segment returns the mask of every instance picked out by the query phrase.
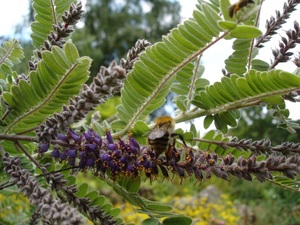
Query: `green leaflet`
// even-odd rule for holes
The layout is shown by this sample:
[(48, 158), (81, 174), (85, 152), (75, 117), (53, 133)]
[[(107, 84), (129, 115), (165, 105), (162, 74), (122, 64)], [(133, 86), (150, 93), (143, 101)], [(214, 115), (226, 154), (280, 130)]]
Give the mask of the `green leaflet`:
[(205, 15), (209, 25), (212, 30), (214, 30), (215, 34), (218, 35), (221, 30), (218, 25), (218, 21), (222, 20), (221, 16), (220, 18), (219, 6), (216, 7), (216, 6), (209, 4), (201, 4), (201, 8)]
[(190, 63), (188, 64), (176, 74), (176, 81), (179, 83), (174, 83), (172, 86), (171, 90), (176, 93), (181, 95), (185, 95), (189, 93), (190, 87), (189, 87), (193, 73), (193, 71), (194, 67), (192, 63)]
[(178, 95), (172, 100), (181, 111), (187, 111), (190, 105), (190, 101), (194, 98), (194, 92), (197, 91), (202, 90), (206, 87), (205, 86), (209, 84), (209, 81), (200, 77), (203, 75), (204, 71), (204, 66), (199, 64), (196, 72), (194, 66), (195, 62), (188, 64), (181, 69), (176, 75), (176, 80), (173, 84), (170, 90), (174, 92)]
[[(117, 111), (119, 118), (127, 125), (122, 132), (124, 132), (133, 126), (136, 120), (151, 113), (155, 109), (159, 107), (164, 103), (166, 95), (169, 93), (171, 85), (173, 90), (183, 95), (188, 93), (192, 87), (193, 89), (202, 88), (205, 81), (197, 82), (191, 87), (189, 87), (191, 80), (194, 65), (191, 63), (198, 55), (202, 50), (213, 38), (218, 36), (221, 30), (218, 25), (217, 21), (221, 19), (214, 5), (203, 2), (198, 10), (194, 10), (194, 18), (187, 20), (176, 28), (172, 30), (168, 35), (163, 37), (163, 40), (147, 48), (145, 52), (140, 55), (140, 59), (134, 64), (134, 68), (127, 76), (127, 80), (121, 93), (121, 101), (122, 105), (118, 106)], [(172, 85), (175, 79), (175, 75), (177, 81), (176, 85)], [(179, 103), (184, 108), (184, 104), (181, 100)]]
[[(92, 204), (91, 202), (91, 206), (100, 206), (104, 204), (106, 200), (107, 199), (103, 196), (99, 196), (99, 197), (93, 199)], [(88, 197), (87, 195), (86, 197)], [(98, 193), (97, 194), (98, 196)]]
[[(194, 105), (207, 111), (207, 115), (215, 114), (213, 118), (217, 129), (221, 130), (226, 133), (227, 131), (227, 125), (234, 127), (236, 126), (236, 119), (240, 116), (232, 112), (239, 112), (237, 111), (230, 111), (233, 110), (243, 108), (249, 103), (260, 101), (267, 103), (270, 107), (275, 106), (284, 107), (284, 100), (281, 96), (295, 90), (300, 88), (300, 78), (293, 74), (279, 70), (274, 70), (266, 72), (263, 72), (251, 70), (243, 78), (232, 74), (230, 78), (223, 77), (220, 82), (216, 82), (215, 84), (206, 87), (205, 91), (201, 91), (196, 94), (195, 98), (192, 102)], [(212, 121), (212, 117), (207, 117), (205, 121), (205, 126), (208, 127)]]
[[(222, 14), (223, 14), (226, 21), (224, 22), (235, 21), (235, 18), (232, 18), (229, 16), (228, 9), (230, 6), (231, 5), (230, 0), (224, 0), (220, 1), (220, 6)], [(229, 24), (226, 25), (224, 24), (227, 28)], [(220, 25), (221, 27), (223, 26), (221, 25)]]
[[(204, 11), (196, 11), (196, 9), (193, 13), (193, 16), (197, 23), (202, 25), (202, 26), (206, 31), (207, 33), (213, 37), (218, 35), (221, 30), (220, 29), (217, 25), (217, 23), (216, 23), (218, 20), (215, 21), (211, 20), (209, 13), (204, 13)], [(206, 12), (212, 12), (212, 10), (210, 10)], [(205, 4), (202, 4), (201, 6), (205, 6)], [(221, 19), (220, 16), (219, 19)], [(206, 7), (202, 7), (204, 8)]]
[(272, 183), (277, 185), (279, 186), (283, 186), (291, 190), (295, 191), (299, 193), (300, 191), (299, 187), (300, 183), (299, 179), (294, 179), (288, 178), (284, 176), (282, 176), (278, 174), (278, 176), (275, 175), (273, 179)]
[(257, 28), (252, 26), (242, 25), (238, 25), (237, 27), (230, 32), (230, 35), (235, 38), (246, 39), (252, 39), (257, 37), (261, 35), (263, 33)]
[(219, 23), (218, 23), (220, 27), (221, 28), (225, 30), (232, 30), (238, 25), (234, 22), (230, 21), (219, 21)]
[(264, 60), (257, 59), (253, 59), (251, 62), (252, 66), (252, 70), (253, 69), (261, 71), (267, 71), (270, 66), (268, 63), (263, 61)]
[(216, 108), (222, 108), (227, 104), (231, 104), (237, 106), (242, 103), (250, 102), (255, 100), (259, 100), (265, 97), (271, 97), (285, 94), (291, 91), (300, 87), (300, 78), (290, 73), (279, 70), (275, 70), (267, 72), (263, 72), (251, 70), (247, 73), (245, 77), (241, 77), (233, 75), (229, 78), (222, 78), (221, 82), (218, 82), (210, 86), (206, 87), (206, 91), (200, 91), (197, 95), (196, 101), (195, 106), (202, 107), (198, 102), (202, 102), (202, 105), (208, 101), (207, 98), (211, 101), (203, 108), (207, 109), (212, 110)]
[(79, 197), (83, 197), (87, 194), (88, 190), (89, 187), (87, 183), (83, 183), (78, 187), (78, 191), (76, 192), (76, 196)]
[(152, 211), (158, 212), (171, 211), (172, 209), (172, 207), (170, 206), (156, 203), (154, 204), (147, 204), (147, 209), (151, 210)]
[(140, 186), (141, 181), (140, 179), (132, 178), (121, 178), (123, 179), (117, 182), (113, 182), (109, 180), (107, 180), (107, 184), (111, 186), (115, 191), (117, 193), (121, 196), (131, 204), (140, 208), (137, 211), (157, 217), (165, 217), (169, 216), (169, 217), (177, 215), (171, 212), (170, 212), (173, 208), (160, 202), (151, 201), (144, 198), (140, 196), (137, 192)]
[(39, 49), (40, 47), (47, 38), (47, 37), (53, 29), (52, 26), (56, 22), (61, 21), (61, 16), (63, 15), (64, 11), (68, 9), (71, 4), (77, 2), (74, 0), (58, 0), (54, 1), (54, 5), (53, 6), (53, 1), (35, 0), (34, 0), (33, 5), (36, 14), (35, 16), (35, 20), (36, 21), (31, 24), (32, 35), (31, 33), (32, 42), (35, 48)]
[[(203, 139), (209, 140), (220, 141), (225, 141), (226, 139), (222, 134), (217, 131), (211, 130), (203, 136)], [(198, 146), (200, 150), (206, 151), (204, 150), (209, 150), (213, 149), (215, 152), (218, 149), (223, 150), (223, 148), (216, 145), (205, 142), (200, 142)]]
[[(8, 125), (5, 129), (4, 133), (21, 132), (32, 128), (43, 122), (46, 117), (54, 113), (60, 111), (63, 104), (67, 104), (69, 99), (78, 94), (82, 84), (88, 79), (89, 69), (91, 63), (91, 59), (87, 57), (78, 58), (78, 53), (76, 47), (71, 43), (66, 43), (66, 44), (63, 50), (58, 47), (53, 47), (51, 52), (45, 50), (42, 54), (43, 58), (39, 63), (36, 71), (32, 71), (29, 75), (30, 82), (28, 83), (24, 80), (20, 81), (18, 85), (12, 86), (11, 91), (3, 93), (3, 98), (13, 110), (4, 120)], [(67, 57), (71, 55), (76, 56), (76, 59)]]
[(119, 178), (118, 183), (121, 187), (126, 188), (124, 189), (130, 193), (137, 193), (140, 187), (141, 183), (141, 178), (139, 177), (135, 178), (131, 177), (121, 177), (123, 178)]
[[(78, 187), (78, 191), (74, 194), (79, 198), (85, 198), (91, 201), (88, 204), (91, 208), (92, 206), (105, 210), (105, 214), (106, 214), (118, 221), (116, 224), (120, 224), (118, 223), (121, 222), (121, 219), (116, 217), (120, 214), (121, 210), (121, 209), (112, 207), (112, 204), (107, 204), (107, 198), (106, 198), (98, 193), (99, 192), (95, 191), (88, 192), (89, 187), (88, 184), (84, 183)], [(86, 213), (82, 213), (84, 214), (89, 218), (90, 215)]]
[(204, 119), (204, 128), (206, 129), (210, 128), (209, 127), (212, 123), (214, 119), (215, 118), (211, 115), (207, 115)]
[[(241, 150), (240, 148), (230, 147), (223, 147), (220, 145), (213, 144), (209, 143), (203, 141), (198, 145), (199, 149), (203, 151), (213, 151), (217, 154), (221, 156), (223, 156), (229, 154), (229, 153), (233, 155), (237, 158), (242, 155), (246, 158), (250, 156), (251, 155), (251, 151), (249, 151)], [(223, 134), (218, 131), (212, 130), (211, 130), (206, 134), (205, 134), (203, 138), (204, 140), (220, 142), (231, 142), (236, 138), (228, 136), (224, 136)]]
[(158, 219), (154, 218), (148, 218), (142, 222), (141, 225), (159, 225), (160, 223), (160, 221)]
[(15, 64), (19, 63), (20, 61), (20, 59), (24, 58), (24, 55), (22, 49), (17, 40), (8, 40), (10, 41), (5, 41), (0, 47), (0, 79), (5, 79), (7, 75), (13, 74), (12, 73), (11, 67)]
[(226, 66), (225, 67), (228, 72), (233, 73), (240, 75), (243, 75), (246, 71), (246, 67), (248, 60), (249, 52), (251, 41), (251, 39), (238, 39), (234, 41), (233, 45), (233, 49), (234, 51), (225, 61)]
[(193, 222), (191, 218), (183, 216), (179, 216), (175, 217), (169, 218), (163, 220), (163, 225), (189, 225), (193, 223), (191, 222)]

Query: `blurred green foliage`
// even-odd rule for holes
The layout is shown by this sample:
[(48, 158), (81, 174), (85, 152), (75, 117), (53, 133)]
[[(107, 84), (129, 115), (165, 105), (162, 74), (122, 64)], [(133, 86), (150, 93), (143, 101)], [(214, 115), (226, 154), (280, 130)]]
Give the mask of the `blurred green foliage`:
[(241, 111), (241, 117), (239, 121), (238, 126), (234, 129), (230, 129), (229, 135), (233, 136), (242, 137), (246, 139), (259, 140), (263, 139), (263, 138), (271, 140), (273, 146), (278, 145), (284, 142), (298, 142), (300, 137), (300, 132), (298, 131), (294, 134), (290, 133), (284, 129), (277, 128), (279, 121), (275, 120), (272, 116), (273, 111), (269, 110), (268, 111), (261, 107), (254, 107), (246, 109)]
[[(251, 206), (254, 211), (256, 219), (255, 225), (275, 224), (288, 225), (293, 225), (300, 224), (300, 194), (295, 192), (278, 187), (270, 183), (257, 183), (257, 180), (250, 182), (243, 180), (237, 180), (233, 179), (230, 183), (230, 185), (222, 185), (224, 191), (230, 195), (237, 203), (244, 204)], [(299, 142), (300, 134), (299, 130), (293, 134), (284, 129), (277, 128), (278, 121), (273, 118), (271, 111), (265, 112), (264, 108), (258, 107), (245, 109), (241, 113), (242, 117), (240, 119), (237, 128), (230, 130), (230, 135), (235, 136), (242, 137), (246, 139), (259, 140), (263, 138), (267, 138), (271, 140), (273, 146), (277, 145), (284, 142)]]
[(76, 31), (72, 37), (73, 42), (75, 43), (81, 55), (88, 55), (94, 60), (91, 69), (91, 75), (94, 76), (98, 71), (101, 65), (108, 66), (112, 60), (118, 60), (122, 57), (126, 57), (126, 53), (135, 43), (139, 39), (145, 39), (151, 42), (161, 40), (161, 36), (166, 34), (180, 22), (180, 5), (177, 1), (159, 0), (128, 0), (124, 1), (110, 0), (88, 0), (86, 6), (86, 11), (84, 14), (84, 26)]
[[(7, 191), (2, 191), (0, 194), (0, 224), (10, 225), (17, 224), (28, 224), (28, 221), (25, 220), (30, 217), (34, 210), (34, 207), (29, 203), (28, 199), (21, 194), (10, 190), (5, 190)], [(19, 222), (22, 221), (24, 222)]]
[[(162, 35), (166, 35), (170, 29), (177, 26), (181, 20), (180, 13), (181, 7), (178, 1), (162, 0), (128, 0), (124, 1), (110, 0), (87, 0), (85, 7), (82, 24), (77, 25), (76, 32), (74, 32), (71, 38), (73, 42), (76, 46), (80, 54), (91, 57), (93, 61), (91, 69), (91, 77), (95, 76), (99, 70), (100, 66), (108, 66), (112, 60), (120, 60), (120, 58), (125, 57), (129, 49), (134, 46), (135, 42), (139, 39), (145, 39), (153, 43), (157, 41), (161, 40)], [(33, 48), (31, 44), (26, 40), (20, 40), (26, 56), (31, 56)], [(23, 70), (29, 66), (24, 64), (28, 62), (26, 58), (22, 63), (17, 65), (16, 71), (19, 73), (28, 72)], [(30, 8), (28, 19), (24, 20), (24, 25), (28, 25), (28, 23), (33, 21), (33, 14), (32, 7), (28, 7)], [(23, 33), (22, 27), (25, 28), (25, 26), (19, 26), (16, 32)]]
[[(72, 38), (81, 55), (87, 55), (94, 59), (91, 75), (95, 75), (101, 65), (108, 65), (112, 60), (124, 57), (129, 48), (133, 46), (137, 39), (144, 38), (154, 42), (161, 39), (161, 35), (165, 34), (179, 23), (180, 19), (179, 13), (180, 9), (178, 2), (159, 0), (127, 0), (120, 4), (115, 0), (88, 0), (85, 15), (83, 27), (77, 29)], [(255, 225), (273, 224), (290, 225), (300, 224), (300, 201), (299, 194), (279, 188), (269, 183), (258, 184), (256, 179), (252, 182), (234, 179), (229, 182), (213, 178), (209, 181), (202, 184), (185, 180), (182, 185), (178, 185), (181, 181), (176, 177), (171, 181), (164, 181), (163, 186), (161, 181), (149, 182), (144, 182), (141, 195), (147, 195), (147, 199), (166, 200), (166, 195), (170, 201), (187, 195), (194, 196), (209, 184), (214, 184), (224, 193), (231, 206), (245, 204), (253, 209), (256, 220)], [(264, 138), (270, 138), (273, 145), (279, 144), (286, 141), (293, 142), (298, 142), (300, 133), (290, 134), (285, 130), (276, 128), (277, 126), (270, 112), (266, 113), (260, 107), (243, 110), (242, 115), (237, 128), (230, 131), (230, 135), (257, 140)], [(0, 223), (7, 224), (15, 224), (32, 211), (26, 199), (19, 194), (12, 193), (11, 195), (0, 195), (1, 208), (0, 215)], [(101, 194), (109, 196), (113, 203), (119, 205), (123, 203), (117, 195), (112, 196), (111, 188), (99, 179), (94, 179), (94, 175), (81, 173), (78, 179), (80, 183), (88, 182), (91, 187), (98, 189)], [(102, 117), (107, 118), (115, 113), (115, 106), (120, 101), (117, 97), (98, 107)], [(22, 43), (26, 57), (30, 56), (31, 48), (30, 43)], [(208, 209), (207, 205), (200, 201), (199, 209)], [(29, 68), (25, 65), (19, 64), (17, 68)], [(6, 200), (19, 202), (19, 204), (11, 204)], [(5, 206), (18, 205), (18, 208), (9, 208)], [(181, 210), (183, 214), (188, 215), (188, 211)], [(144, 9), (143, 4), (149, 6), (148, 10)], [(18, 72), (28, 72), (17, 69)], [(220, 208), (220, 214), (225, 208)], [(236, 214), (233, 211), (226, 214)], [(217, 205), (213, 210), (218, 211)], [(27, 58), (21, 62), (28, 62)], [(10, 215), (9, 219), (4, 217)]]

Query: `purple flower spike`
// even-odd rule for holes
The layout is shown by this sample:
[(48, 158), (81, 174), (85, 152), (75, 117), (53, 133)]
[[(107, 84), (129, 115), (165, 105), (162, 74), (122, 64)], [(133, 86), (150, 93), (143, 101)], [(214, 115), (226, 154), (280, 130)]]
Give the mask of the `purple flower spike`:
[(77, 154), (77, 151), (72, 149), (73, 150), (68, 150), (68, 156), (71, 158), (75, 158)]
[(135, 156), (136, 155), (138, 151), (136, 147), (134, 146), (130, 146), (131, 154), (132, 152)]
[(93, 158), (88, 158), (86, 161), (86, 166), (90, 167), (94, 167), (95, 162)]
[(80, 134), (79, 136), (75, 131), (74, 131), (70, 129), (69, 131), (68, 129), (68, 136), (69, 136), (76, 142), (80, 142), (81, 140)]
[(104, 161), (108, 161), (110, 159), (109, 155), (105, 153), (101, 153), (100, 155), (100, 159)]
[(96, 144), (85, 144), (86, 149), (90, 151), (94, 151), (97, 147)]
[(74, 166), (75, 164), (75, 158), (69, 158), (68, 161), (70, 166)]
[(39, 148), (39, 152), (43, 153), (48, 151), (49, 147), (49, 144), (48, 143), (44, 143), (40, 145)]
[(66, 159), (68, 155), (67, 152), (61, 152), (59, 153), (59, 157), (61, 160), (65, 160)]
[(151, 163), (149, 162), (151, 161), (146, 160), (143, 164), (144, 167), (146, 168), (150, 168)]
[(124, 141), (119, 137), (118, 136), (118, 141), (120, 146), (125, 149), (127, 149), (125, 148), (129, 145), (126, 145)]
[(109, 144), (113, 144), (113, 139), (111, 134), (110, 131), (106, 130), (106, 134), (107, 140)]
[(92, 134), (90, 131), (91, 130), (88, 131), (83, 133), (84, 136), (87, 141), (91, 141), (93, 139)]
[(52, 152), (52, 157), (55, 158), (59, 158), (60, 155), (59, 148), (54, 148)]
[(81, 141), (81, 137), (80, 136), (76, 134), (72, 134), (72, 136), (71, 136), (74, 141), (76, 142), (80, 142)]
[(140, 146), (138, 142), (131, 136), (129, 136), (129, 140), (130, 144), (134, 146), (135, 148), (140, 149)]
[(102, 145), (102, 140), (97, 134), (98, 137), (95, 136), (94, 141), (97, 145), (101, 147)]
[(101, 139), (101, 138), (98, 134), (93, 131), (94, 139)]
[(115, 150), (112, 155), (112, 156), (117, 157), (122, 153), (118, 150)]
[(79, 168), (84, 169), (86, 166), (86, 158), (85, 157), (83, 158), (79, 161)]
[(79, 158), (81, 158), (87, 153), (85, 151), (81, 151), (79, 154)]
[(108, 150), (109, 149), (113, 151), (117, 149), (117, 145), (112, 143), (108, 144), (107, 148), (108, 146)]
[(60, 133), (59, 132), (57, 139), (65, 142), (69, 143), (69, 141), (68, 137)]
[(127, 157), (128, 156), (124, 155), (120, 158), (120, 162), (125, 163), (126, 163), (127, 159)]
[(132, 172), (133, 172), (134, 168), (134, 165), (130, 164), (129, 166), (128, 164), (127, 171)]

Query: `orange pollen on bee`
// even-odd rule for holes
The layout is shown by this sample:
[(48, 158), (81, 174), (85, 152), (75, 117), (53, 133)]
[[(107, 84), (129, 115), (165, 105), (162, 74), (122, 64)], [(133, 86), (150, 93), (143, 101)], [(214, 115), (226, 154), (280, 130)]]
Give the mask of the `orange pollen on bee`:
[(158, 117), (155, 122), (160, 126), (167, 123), (171, 122), (173, 124), (175, 123), (172, 117), (168, 116), (160, 116), (162, 117)]

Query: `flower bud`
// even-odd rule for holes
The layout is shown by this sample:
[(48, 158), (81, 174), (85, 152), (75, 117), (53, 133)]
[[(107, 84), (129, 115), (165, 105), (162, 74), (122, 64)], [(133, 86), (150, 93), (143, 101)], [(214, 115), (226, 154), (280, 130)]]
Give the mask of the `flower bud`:
[(55, 158), (59, 158), (60, 155), (59, 148), (57, 148), (57, 147), (53, 149), (52, 153), (52, 157)]
[(49, 144), (47, 143), (42, 143), (39, 147), (39, 152), (42, 153), (47, 152), (49, 148)]

